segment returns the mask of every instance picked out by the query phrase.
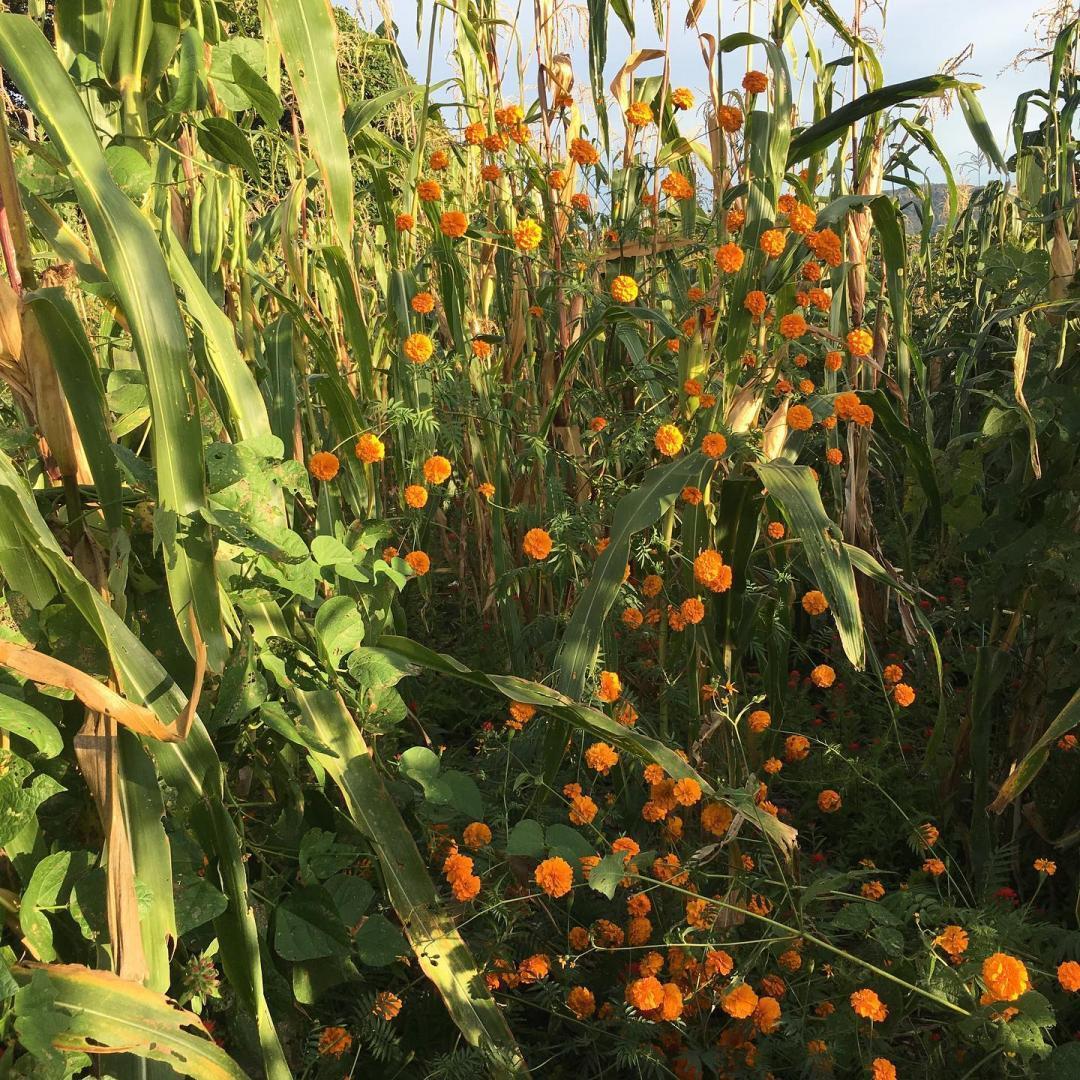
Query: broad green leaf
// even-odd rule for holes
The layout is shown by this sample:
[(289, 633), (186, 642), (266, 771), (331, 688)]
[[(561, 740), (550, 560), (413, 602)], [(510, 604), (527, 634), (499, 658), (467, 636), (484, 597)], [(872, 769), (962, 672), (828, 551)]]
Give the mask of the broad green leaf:
[(29, 741), (47, 758), (55, 758), (63, 748), (63, 738), (55, 724), (39, 711), (13, 695), (5, 692), (0, 692), (0, 728)]
[[(177, 1008), (162, 994), (108, 972), (71, 964), (44, 965), (18, 964), (11, 972), (21, 988), (16, 998), (16, 1028), (21, 1042), (38, 1055), (48, 1043), (58, 1050), (79, 1051), (94, 1055), (122, 1052), (170, 1065), (178, 1074), (204, 1080), (247, 1080), (247, 1075), (211, 1038), (196, 1014)], [(32, 990), (35, 997), (23, 997)]]

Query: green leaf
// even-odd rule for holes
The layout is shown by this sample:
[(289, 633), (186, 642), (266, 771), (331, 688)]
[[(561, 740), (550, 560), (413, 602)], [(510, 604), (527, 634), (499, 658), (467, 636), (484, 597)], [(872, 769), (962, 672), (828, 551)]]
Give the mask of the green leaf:
[(392, 964), (400, 957), (408, 956), (410, 950), (407, 942), (399, 930), (382, 915), (373, 915), (365, 920), (353, 938), (353, 944), (361, 961), (367, 966), (382, 967)]
[(0, 728), (29, 741), (47, 758), (55, 758), (63, 748), (63, 739), (59, 730), (52, 721), (36, 709), (10, 694), (0, 691)]
[(174, 900), (177, 934), (182, 937), (191, 931), (215, 919), (225, 912), (228, 905), (228, 899), (223, 893), (203, 877), (196, 874), (185, 874), (178, 877), (175, 883)]
[(235, 83), (268, 126), (276, 127), (284, 111), (279, 99), (266, 81), (248, 62), (241, 54), (237, 53), (232, 56), (232, 75)]
[(378, 858), (387, 893), (422, 970), (442, 996), (449, 1013), (468, 1042), (474, 1046), (485, 1045), (507, 1063), (500, 1075), (524, 1075), (526, 1068), (502, 1013), (484, 986), (477, 966), (451, 917), (442, 908), (424, 862), (398, 808), (388, 794), (363, 737), (339, 696), (328, 692), (294, 691), (307, 725), (323, 741), (335, 747), (340, 758), (316, 757), (341, 791), (349, 813), (370, 842)]
[(18, 965), (11, 971), (21, 988), (15, 998), (16, 1031), (23, 1046), (45, 1062), (59, 1057), (58, 1044), (65, 1050), (99, 1054), (122, 1052), (169, 1065), (178, 1074), (204, 1080), (247, 1080), (247, 1075), (211, 1038), (197, 1015), (174, 1006), (164, 995), (106, 971), (96, 971), (74, 964), (42, 966)]
[(53, 943), (52, 927), (47, 917), (40, 909), (58, 906), (60, 892), (72, 862), (72, 852), (60, 851), (42, 858), (37, 864), (20, 900), (19, 919), (24, 939), (35, 956), (39, 959), (48, 962), (58, 958)]
[(328, 599), (320, 607), (316, 615), (314, 627), (325, 660), (331, 668), (336, 668), (341, 658), (361, 645), (365, 631), (364, 620), (355, 600), (350, 596), (339, 595)]
[(624, 857), (622, 853), (615, 852), (605, 855), (595, 867), (590, 872), (588, 880), (589, 887), (600, 893), (610, 900), (614, 898), (615, 892), (620, 882), (626, 875), (626, 869), (624, 865)]
[(304, 961), (343, 954), (348, 949), (348, 937), (333, 900), (328, 892), (320, 886), (308, 886), (290, 894), (275, 910), (274, 950), (285, 960)]
[[(205, 502), (201, 430), (194, 383), (190, 369), (188, 343), (172, 284), (151, 225), (116, 185), (108, 171), (96, 132), (74, 87), (39, 28), (26, 16), (0, 13), (0, 63), (26, 100), (27, 105), (49, 136), (50, 150), (67, 168), (106, 271), (128, 321), (137, 354), (148, 379), (154, 418), (152, 435), (161, 509), (184, 516), (195, 513)], [(166, 566), (170, 595), (180, 634), (195, 655), (188, 613), (193, 606), (213, 671), (220, 671), (227, 657), (212, 548), (198, 533), (169, 550)]]
[(511, 828), (507, 840), (506, 851), (508, 855), (539, 857), (545, 853), (544, 830), (540, 823), (531, 819), (522, 819)]
[(958, 98), (964, 117), (972, 136), (979, 148), (998, 171), (1007, 174), (1008, 168), (976, 95), (974, 85), (962, 83), (958, 85)]
[(266, 5), (272, 32), (284, 61), (299, 105), (309, 149), (319, 168), (324, 183), (332, 218), (342, 249), (349, 253), (352, 249), (353, 211), (353, 177), (343, 120), (344, 102), (336, 65), (326, 60), (338, 55), (336, 28), (329, 0), (268, 0)]
[(940, 96), (949, 90), (958, 89), (962, 95), (965, 84), (950, 76), (932, 75), (886, 86), (861, 96), (833, 111), (816, 123), (796, 133), (791, 142), (787, 157), (787, 166), (792, 166), (824, 150), (847, 133), (852, 125), (869, 116), (907, 101)]
[(808, 467), (775, 461), (753, 465), (769, 494), (783, 510), (792, 534), (799, 539), (814, 580), (827, 599), (847, 658), (856, 669), (862, 669), (865, 658), (863, 626), (852, 566), (838, 528), (825, 512), (812, 472)]
[(205, 117), (197, 126), (197, 135), (199, 144), (208, 154), (226, 164), (237, 166), (245, 170), (256, 181), (260, 175), (260, 169), (247, 137), (241, 129), (232, 121), (222, 117)]

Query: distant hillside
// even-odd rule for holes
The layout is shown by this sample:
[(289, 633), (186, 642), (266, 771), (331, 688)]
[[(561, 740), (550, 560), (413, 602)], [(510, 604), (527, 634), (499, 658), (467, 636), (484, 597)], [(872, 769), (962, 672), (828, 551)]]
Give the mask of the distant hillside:
[[(919, 232), (922, 226), (914, 195), (907, 188), (897, 187), (887, 192), (898, 198), (905, 215), (908, 231)], [(945, 183), (929, 185), (934, 215), (934, 229), (942, 228), (947, 216), (948, 188)], [(958, 184), (958, 211), (963, 210), (972, 195), (979, 188), (968, 184)]]

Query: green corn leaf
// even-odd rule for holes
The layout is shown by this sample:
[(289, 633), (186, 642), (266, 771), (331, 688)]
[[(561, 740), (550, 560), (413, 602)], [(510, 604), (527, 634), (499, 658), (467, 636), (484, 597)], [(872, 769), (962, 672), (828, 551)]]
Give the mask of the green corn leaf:
[[(205, 505), (204, 473), (199, 411), (190, 369), (188, 343), (172, 284), (151, 226), (116, 185), (110, 175), (93, 125), (71, 82), (45, 37), (32, 20), (22, 15), (0, 14), (0, 61), (49, 135), (51, 150), (67, 168), (109, 278), (127, 317), (138, 356), (147, 378), (153, 413), (152, 435), (160, 506), (164, 514), (192, 517)], [(218, 587), (211, 544), (202, 541), (196, 525), (190, 542), (173, 546), (166, 564), (170, 596), (181, 634), (194, 655), (188, 612), (193, 606), (212, 669), (221, 670), (226, 658)]]
[(353, 182), (348, 143), (343, 122), (344, 103), (336, 65), (331, 61), (337, 54), (337, 37), (333, 12), (329, 0), (267, 0), (266, 9), (269, 13), (272, 31), (288, 71), (300, 109), (309, 148), (318, 166), (324, 182), (331, 214), (342, 248), (349, 253), (352, 249), (353, 215)]
[(308, 692), (296, 690), (295, 695), (305, 726), (318, 740), (336, 749), (335, 757), (312, 750), (312, 755), (337, 785), (345, 799), (349, 814), (373, 844), (380, 862), (389, 897), (421, 967), (441, 995), (452, 1018), (469, 1044), (490, 1050), (500, 1062), (495, 1075), (508, 1077), (529, 1075), (502, 1012), (484, 986), (477, 965), (448, 912), (444, 911), (420, 853), (394, 801), (389, 797), (365, 741), (339, 695), (326, 691)]
[(754, 466), (770, 496), (783, 510), (792, 534), (801, 540), (804, 553), (817, 586), (826, 596), (846, 655), (856, 669), (861, 669), (865, 661), (863, 625), (851, 562), (835, 524), (826, 514), (811, 471), (808, 467), (773, 461)]

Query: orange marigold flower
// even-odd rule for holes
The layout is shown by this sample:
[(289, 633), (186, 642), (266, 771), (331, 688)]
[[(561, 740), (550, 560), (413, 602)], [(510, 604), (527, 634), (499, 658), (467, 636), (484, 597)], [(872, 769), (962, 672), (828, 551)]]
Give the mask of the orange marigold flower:
[(756, 317), (760, 317), (765, 311), (767, 304), (767, 299), (764, 292), (757, 290), (753, 290), (748, 292), (744, 300), (744, 308)]
[(743, 88), (747, 93), (754, 94), (764, 93), (768, 86), (768, 78), (766, 74), (760, 71), (752, 70), (745, 74), (742, 83)]
[(801, 600), (802, 607), (806, 612), (812, 616), (817, 616), (825, 612), (829, 607), (828, 602), (823, 593), (817, 590), (811, 590), (804, 594)]
[(311, 456), (308, 465), (309, 471), (313, 477), (324, 482), (333, 480), (339, 471), (340, 467), (340, 462), (336, 455), (330, 452), (318, 451)]
[(843, 362), (843, 358), (842, 353), (834, 350), (826, 353), (824, 360), (824, 366), (826, 370), (833, 372), (839, 371)]
[(711, 588), (713, 584), (720, 579), (724, 565), (722, 556), (715, 549), (705, 549), (694, 559), (694, 575), (697, 582)]
[(435, 306), (435, 297), (429, 292), (423, 291), (416, 294), (410, 302), (410, 305), (415, 312), (422, 314), (426, 314), (432, 312)]
[(640, 946), (645, 944), (650, 940), (653, 930), (651, 921), (643, 916), (630, 918), (627, 926), (626, 937), (627, 943), (632, 946)]
[(415, 218), (411, 214), (403, 212), (395, 216), (395, 226), (398, 231), (403, 232), (410, 232), (415, 226)]
[(687, 623), (697, 625), (703, 620), (705, 613), (704, 605), (700, 599), (696, 597), (691, 597), (684, 600), (680, 606), (680, 613)]
[(881, 882), (876, 880), (872, 880), (864, 883), (860, 889), (860, 893), (866, 900), (876, 901), (885, 895), (885, 889)]
[(683, 487), (680, 498), (689, 505), (699, 505), (703, 499), (703, 494), (701, 490), (694, 486)]
[(780, 319), (779, 327), (780, 335), (789, 340), (795, 340), (807, 333), (808, 327), (806, 320), (800, 313), (789, 313)]
[(459, 238), (465, 234), (469, 224), (467, 216), (461, 211), (451, 210), (440, 214), (440, 230), (442, 234), (450, 238)]
[(586, 987), (576, 986), (571, 989), (567, 996), (567, 1008), (580, 1019), (586, 1019), (595, 1013), (596, 1005), (593, 993)]
[(560, 898), (570, 891), (573, 875), (570, 865), (563, 859), (559, 857), (552, 857), (541, 862), (535, 870), (534, 879), (537, 885), (547, 894), (555, 898)]
[(639, 288), (634, 278), (628, 275), (618, 275), (613, 280), (610, 287), (611, 296), (616, 302), (624, 304), (632, 303), (639, 296)]
[(834, 414), (841, 420), (852, 420), (861, 404), (857, 395), (851, 392), (843, 392), (836, 395), (833, 401)]
[(816, 282), (821, 280), (822, 274), (822, 269), (818, 264), (810, 260), (804, 262), (800, 269), (800, 276), (805, 280), (811, 282)]
[(584, 753), (585, 761), (588, 767), (605, 776), (614, 765), (618, 763), (619, 755), (610, 744), (600, 741), (589, 746)]
[(831, 789), (825, 789), (818, 794), (817, 801), (818, 808), (824, 813), (835, 813), (841, 808), (842, 802), (839, 793)]
[(446, 457), (439, 455), (432, 455), (424, 461), (422, 469), (424, 477), (431, 484), (441, 484), (447, 480), (451, 474), (452, 468), (451, 464)]
[(894, 686), (892, 694), (894, 702), (901, 707), (909, 707), (914, 701), (916, 696), (913, 688), (906, 684), (901, 682)]
[(585, 139), (575, 138), (571, 142), (569, 148), (569, 157), (578, 164), (583, 166), (596, 164), (599, 160), (599, 154), (595, 147)]
[(485, 132), (484, 124), (478, 122), (474, 122), (466, 126), (464, 130), (464, 138), (466, 143), (471, 146), (476, 146), (481, 144), (483, 140)]
[(635, 608), (627, 608), (622, 613), (621, 620), (628, 629), (634, 630), (638, 629), (642, 626), (644, 619), (642, 612)]
[(679, 200), (686, 200), (691, 198), (695, 192), (688, 178), (679, 172), (670, 172), (661, 183), (661, 190), (670, 197)]
[(503, 176), (503, 170), (497, 165), (492, 162), (481, 167), (481, 178), (485, 181), (491, 183), (497, 182)]
[(725, 977), (730, 974), (734, 967), (734, 960), (725, 950), (711, 950), (705, 952), (704, 963), (704, 969), (707, 977), (712, 978), (718, 975)]
[(895, 664), (888, 664), (883, 671), (883, 677), (885, 681), (890, 684), (895, 684), (902, 681), (904, 673), (902, 666)]
[(654, 445), (661, 454), (667, 457), (675, 457), (682, 448), (684, 440), (683, 435), (675, 425), (669, 424), (663, 424), (658, 428), (654, 438)]
[(403, 352), (410, 361), (416, 364), (426, 363), (432, 356), (434, 349), (434, 343), (431, 337), (425, 334), (416, 332), (407, 336), (403, 344)]
[(720, 126), (725, 132), (733, 134), (741, 130), (744, 122), (743, 112), (739, 107), (731, 105), (720, 105), (717, 114), (717, 119)]
[(531, 252), (539, 246), (542, 238), (542, 230), (540, 225), (535, 221), (527, 219), (519, 223), (513, 232), (515, 245), (521, 252)]
[(446, 151), (441, 149), (433, 152), (429, 159), (429, 164), (432, 169), (436, 171), (440, 171), (448, 167), (449, 163), (449, 157)]
[(621, 696), (622, 690), (620, 679), (616, 672), (604, 670), (600, 672), (597, 694), (601, 701), (608, 703), (614, 703)]
[(465, 827), (463, 834), (463, 842), (470, 850), (478, 850), (492, 842), (492, 833), (489, 827), (483, 822), (474, 822)]
[(1038, 858), (1034, 860), (1033, 867), (1036, 871), (1047, 876), (1053, 876), (1056, 872), (1057, 867), (1054, 861), (1043, 858)]
[(494, 348), (491, 343), (481, 339), (473, 339), (471, 343), (471, 350), (476, 358), (483, 360), (489, 358)]
[(738, 232), (745, 225), (746, 215), (744, 210), (737, 207), (733, 207), (726, 212), (725, 219), (725, 227), (730, 232)]
[(435, 202), (441, 199), (442, 193), (441, 187), (437, 181), (429, 179), (420, 182), (417, 187), (417, 194), (420, 200), (424, 202)]
[(393, 1020), (401, 1011), (403, 1003), (397, 995), (390, 991), (380, 991), (376, 996), (372, 1009), (374, 1015), (388, 1022)]
[(663, 1004), (664, 996), (664, 990), (662, 984), (653, 975), (633, 980), (627, 984), (625, 995), (627, 1003), (641, 1013), (646, 1014), (658, 1008)]
[(783, 253), (786, 243), (785, 237), (782, 231), (777, 229), (770, 229), (762, 233), (759, 243), (760, 249), (764, 252), (767, 257), (772, 258), (776, 257)]
[(835, 670), (830, 666), (825, 664), (821, 664), (812, 669), (810, 674), (811, 682), (819, 688), (827, 688), (832, 686), (835, 681)]
[(744, 982), (735, 987), (721, 997), (720, 1002), (722, 1010), (735, 1019), (746, 1019), (752, 1015), (758, 1004), (758, 996), (749, 985)]
[(537, 953), (521, 961), (518, 968), (518, 975), (522, 984), (531, 984), (544, 980), (550, 973), (550, 961), (546, 955)]
[(554, 170), (548, 174), (548, 185), (552, 190), (559, 191), (565, 187), (567, 182), (567, 177), (566, 173), (560, 170)]
[(716, 249), (716, 265), (726, 273), (736, 273), (741, 269), (747, 255), (738, 244), (725, 244)]
[(476, 487), (479, 494), (486, 499), (490, 500), (495, 495), (495, 487), (489, 482), (483, 482)]
[(846, 340), (847, 347), (852, 356), (859, 357), (865, 357), (869, 355), (873, 346), (873, 336), (866, 330), (859, 328), (848, 333)]
[(591, 202), (589, 196), (584, 193), (576, 193), (571, 196), (570, 203), (573, 208), (583, 213), (588, 212), (591, 208)]
[(654, 116), (650, 105), (646, 102), (638, 101), (631, 104), (627, 109), (625, 115), (625, 119), (630, 126), (637, 127), (646, 126), (654, 122)]
[(722, 456), (727, 450), (727, 439), (717, 431), (710, 431), (701, 442), (701, 451), (707, 457), (715, 459)]
[(590, 941), (589, 932), (583, 927), (573, 927), (568, 935), (568, 943), (571, 948), (579, 952), (584, 951), (588, 946)]
[(693, 805), (700, 801), (702, 793), (700, 785), (697, 781), (691, 778), (684, 778), (675, 782), (673, 792), (675, 799), (680, 805), (688, 807)]
[(760, 998), (753, 1014), (754, 1024), (761, 1033), (768, 1034), (772, 1032), (777, 1028), (781, 1015), (781, 1008), (779, 1002), (774, 998), (766, 996)]
[(872, 989), (865, 988), (854, 991), (850, 996), (850, 1004), (856, 1015), (877, 1022), (882, 1022), (888, 1017), (888, 1010), (877, 994)]
[(812, 207), (801, 203), (797, 203), (788, 213), (788, 224), (792, 231), (798, 234), (807, 234), (813, 229), (816, 222), (816, 213)]
[(827, 448), (825, 457), (827, 463), (831, 466), (838, 466), (842, 464), (843, 460), (843, 454), (841, 450), (835, 447)]
[(324, 1029), (320, 1034), (317, 1047), (317, 1051), (320, 1056), (331, 1056), (338, 1059), (352, 1047), (353, 1037), (342, 1027), (332, 1026)]
[(377, 436), (371, 433), (365, 433), (358, 438), (355, 450), (358, 459), (365, 464), (373, 464), (383, 460), (385, 456), (385, 445)]
[(426, 505), (428, 498), (428, 492), (422, 485), (412, 484), (405, 487), (403, 494), (405, 502), (410, 508), (419, 509)]
[(783, 523), (778, 521), (774, 521), (769, 523), (766, 530), (769, 537), (774, 540), (778, 541), (783, 539), (786, 534), (786, 529)]
[(810, 745), (809, 741), (805, 736), (799, 735), (791, 735), (786, 738), (785, 743), (785, 758), (790, 763), (805, 760), (809, 754)]
[(483, 145), (485, 149), (492, 153), (498, 153), (505, 149), (506, 145), (506, 141), (501, 133), (497, 132), (486, 135), (483, 141)]
[(751, 732), (759, 734), (767, 729), (771, 724), (771, 716), (769, 712), (763, 709), (759, 709), (751, 712), (748, 717), (748, 726)]
[(1075, 961), (1065, 961), (1057, 967), (1057, 976), (1059, 984), (1066, 992), (1075, 992), (1080, 991), (1080, 964)]
[(683, 87), (678, 87), (673, 90), (671, 94), (671, 101), (674, 108), (681, 110), (687, 110), (693, 107), (694, 101), (694, 96), (690, 89)]
[(648, 598), (652, 598), (658, 595), (663, 587), (662, 577), (654, 574), (650, 574), (645, 577), (642, 582), (641, 590), (644, 596)]
[(797, 431), (805, 431), (810, 429), (813, 425), (814, 419), (812, 411), (807, 407), (800, 404), (796, 404), (789, 409), (787, 415), (787, 426), (791, 429)]
[(842, 248), (839, 236), (829, 227), (816, 233), (812, 232), (806, 235), (806, 242), (816, 256), (834, 268), (840, 266), (843, 260)]
[(527, 722), (531, 720), (536, 714), (536, 709), (533, 705), (523, 702), (512, 702), (509, 708), (510, 718), (507, 722), (507, 726), (517, 730), (521, 730)]
[(831, 307), (831, 299), (828, 293), (819, 288), (812, 288), (807, 295), (810, 306), (821, 311), (829, 311)]
[(963, 928), (957, 925), (948, 925), (934, 939), (934, 945), (941, 948), (945, 952), (952, 957), (959, 957), (966, 951), (969, 945), (969, 935)]
[(893, 1063), (887, 1059), (880, 1057), (876, 1057), (871, 1064), (871, 1080), (897, 1080), (897, 1071)]
[(531, 528), (526, 534), (523, 540), (523, 552), (529, 557), (538, 561), (546, 559), (552, 550), (552, 538), (546, 530), (539, 528)]
[(428, 555), (421, 550), (416, 550), (406, 555), (404, 560), (410, 567), (417, 576), (424, 576), (430, 571), (430, 559)]
[(733, 819), (733, 811), (725, 803), (711, 802), (703, 805), (700, 814), (701, 829), (715, 836), (721, 836), (725, 834), (730, 826)]
[(998, 951), (987, 958), (982, 963), (982, 978), (987, 990), (985, 1003), (1016, 1000), (1030, 988), (1029, 972), (1023, 962), (1012, 956)]

